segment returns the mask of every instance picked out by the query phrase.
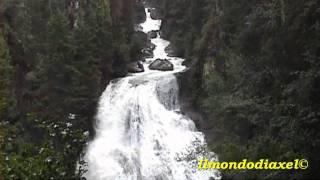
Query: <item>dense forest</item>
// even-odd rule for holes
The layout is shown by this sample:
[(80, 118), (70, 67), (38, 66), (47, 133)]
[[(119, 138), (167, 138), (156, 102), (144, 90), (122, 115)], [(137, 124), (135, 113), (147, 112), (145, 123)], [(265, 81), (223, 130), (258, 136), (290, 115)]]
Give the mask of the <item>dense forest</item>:
[(134, 32), (134, 24), (144, 20), (144, 13), (142, 5), (130, 0), (98, 0), (88, 1), (66, 0), (51, 1), (35, 0), (8, 0), (3, 2), (1, 6), (0, 63), (0, 86), (1, 148), (0, 179), (78, 179), (84, 170), (76, 168), (82, 150), (86, 142), (94, 133), (92, 120), (95, 113), (96, 105), (98, 99), (109, 80), (127, 75), (127, 64), (137, 59), (139, 54), (142, 36)]
[(210, 146), (219, 156), (219, 160), (226, 161), (240, 161), (245, 158), (252, 160), (267, 159), (279, 161), (286, 161), (299, 158), (308, 159), (310, 164), (308, 170), (300, 171), (224, 171), (224, 179), (319, 179), (320, 160), (318, 154), (320, 143), (320, 98), (319, 94), (320, 90), (320, 5), (318, 0), (271, 0), (267, 1), (251, 0), (236, 1), (228, 0), (165, 0), (161, 1), (149, 0), (150, 4), (159, 10), (158, 14), (163, 20), (161, 34), (164, 38), (169, 39), (176, 55), (186, 57), (190, 69), (182, 78), (182, 96), (186, 104), (192, 104), (193, 108), (203, 115), (197, 122), (199, 128), (206, 133)]
[[(309, 160), (308, 170), (292, 171), (223, 171), (223, 179), (319, 179), (320, 158), (318, 153), (320, 143), (320, 0), (244, 0), (240, 1), (224, 0), (146, 0), (148, 6), (157, 8), (156, 18), (162, 18), (161, 36), (172, 43), (168, 50), (174, 55), (186, 58), (185, 64), (189, 67), (188, 71), (178, 75), (181, 87), (181, 99), (187, 115), (193, 116), (198, 128), (206, 134), (206, 138), (212, 151), (218, 154), (221, 161), (240, 161), (244, 158), (255, 161), (262, 158), (277, 161), (290, 161), (301, 158)], [(128, 64), (141, 59), (141, 50), (146, 43), (146, 34), (135, 32), (135, 25), (144, 21), (145, 17), (142, 1), (136, 0), (6, 0), (0, 3), (0, 175), (0, 179), (79, 179), (85, 170), (78, 168), (77, 164), (82, 164), (81, 154), (88, 140), (94, 136), (93, 118), (99, 97), (110, 80), (128, 75)]]

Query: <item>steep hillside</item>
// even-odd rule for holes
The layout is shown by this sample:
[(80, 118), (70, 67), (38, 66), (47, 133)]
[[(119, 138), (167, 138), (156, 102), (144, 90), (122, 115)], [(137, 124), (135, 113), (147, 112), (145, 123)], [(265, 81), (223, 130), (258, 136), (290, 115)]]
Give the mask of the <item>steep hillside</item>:
[(0, 102), (1, 132), (0, 136), (1, 150), (1, 159), (0, 174), (5, 179), (53, 179), (78, 178), (84, 171), (76, 169), (76, 165), (85, 143), (93, 135), (93, 117), (95, 113), (97, 100), (109, 81), (114, 78), (125, 76), (128, 71), (128, 63), (138, 60), (141, 48), (139, 35), (134, 34), (134, 23), (142, 21), (145, 15), (141, 10), (142, 4), (132, 0), (98, 0), (90, 1), (66, 0), (50, 1), (9, 0), (3, 2), (0, 21), (1, 27), (0, 48)]
[(224, 179), (290, 179), (301, 178), (305, 179), (316, 178), (320, 176), (318, 171), (320, 160), (317, 154), (320, 136), (318, 129), (320, 125), (319, 118), (320, 103), (319, 94), (320, 89), (319, 64), (320, 48), (319, 43), (319, 2), (315, 0), (301, 1), (262, 1), (252, 0), (248, 1), (190, 0), (178, 0), (172, 1), (166, 0), (158, 2), (149, 0), (150, 5), (158, 7), (164, 18), (162, 26), (162, 36), (173, 42), (172, 49), (179, 55), (187, 58), (190, 71), (182, 76), (182, 98), (185, 102), (186, 113), (190, 112), (191, 107), (201, 113), (202, 117), (196, 114), (190, 114), (196, 117), (199, 128), (207, 134), (207, 138), (214, 152), (219, 154), (221, 160), (232, 161), (239, 161), (245, 158), (252, 160), (258, 160), (262, 158), (278, 161), (287, 161), (300, 158), (308, 159), (310, 164), (308, 169), (304, 171), (224, 171)]

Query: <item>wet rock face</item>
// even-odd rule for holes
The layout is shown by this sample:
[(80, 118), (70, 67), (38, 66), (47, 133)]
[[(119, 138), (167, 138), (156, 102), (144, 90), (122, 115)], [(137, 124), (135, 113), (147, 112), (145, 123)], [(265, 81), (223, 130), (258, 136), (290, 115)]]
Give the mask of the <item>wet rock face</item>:
[(158, 31), (151, 31), (149, 32), (148, 33), (148, 38), (152, 39), (157, 38), (157, 35)]
[(153, 50), (151, 51), (155, 50), (156, 46), (155, 44), (151, 43), (151, 40), (149, 43), (148, 41), (147, 48)]
[(159, 20), (163, 18), (163, 16), (159, 9), (151, 8), (153, 9), (149, 9), (151, 18), (155, 20)]
[(144, 10), (144, 6), (142, 2), (143, 1), (139, 2), (141, 1), (137, 1), (134, 6), (134, 18), (135, 24), (143, 23), (146, 19), (146, 14)]
[(165, 48), (165, 52), (167, 53), (169, 57), (179, 57), (179, 55), (173, 46), (171, 44)]
[(133, 62), (127, 65), (128, 71), (128, 72), (133, 73), (139, 73), (144, 72), (144, 68), (141, 62), (137, 61), (139, 62)]
[(153, 50), (157, 47), (152, 43), (150, 42), (152, 41), (148, 41), (146, 46), (141, 50), (142, 55), (142, 59), (148, 58), (152, 58), (154, 57)]
[(121, 78), (126, 76), (128, 72), (126, 68), (123, 67), (125, 66), (113, 66), (112, 76), (112, 80), (114, 78)]
[(142, 53), (143, 58), (153, 58), (154, 57), (153, 52), (153, 50), (149, 49), (144, 49), (143, 48)]
[(160, 102), (164, 105), (166, 109), (170, 110), (174, 110), (179, 109), (179, 88), (177, 80), (178, 79), (174, 76), (169, 76), (157, 82), (156, 89), (157, 95)]
[(174, 70), (174, 66), (169, 60), (165, 59), (156, 59), (156, 60), (152, 62), (149, 66), (149, 69), (153, 70), (166, 71), (170, 71)]

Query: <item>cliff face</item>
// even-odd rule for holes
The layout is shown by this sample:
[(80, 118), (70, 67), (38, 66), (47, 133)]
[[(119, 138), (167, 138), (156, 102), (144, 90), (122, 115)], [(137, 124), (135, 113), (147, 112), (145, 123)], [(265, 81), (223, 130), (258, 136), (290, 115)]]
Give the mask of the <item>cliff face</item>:
[(182, 107), (182, 111), (194, 120), (198, 127), (203, 130), (207, 129), (205, 121), (206, 118), (202, 117), (198, 99), (202, 93), (204, 66), (206, 60), (214, 57), (213, 49), (216, 49), (216, 30), (210, 27), (210, 31), (203, 31), (203, 28), (207, 20), (210, 15), (209, 8), (203, 9), (207, 5), (203, 0), (197, 1), (159, 1), (147, 0), (146, 2), (148, 6), (156, 8), (163, 18), (161, 28), (161, 35), (162, 37), (171, 41), (170, 49), (176, 56), (180, 56), (186, 58), (185, 64), (188, 66), (189, 70), (178, 75), (180, 86), (180, 100)]

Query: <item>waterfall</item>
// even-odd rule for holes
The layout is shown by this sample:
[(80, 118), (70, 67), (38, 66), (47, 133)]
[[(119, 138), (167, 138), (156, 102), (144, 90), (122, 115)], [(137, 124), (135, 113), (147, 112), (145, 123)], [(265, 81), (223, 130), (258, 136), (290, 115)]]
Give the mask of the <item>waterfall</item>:
[[(157, 46), (154, 52), (154, 58), (147, 59), (144, 65), (146, 72), (135, 74), (131, 74), (127, 77), (111, 81), (101, 97), (96, 118), (96, 136), (94, 140), (88, 144), (84, 159), (87, 163), (87, 171), (83, 176), (89, 180), (197, 180), (220, 179), (220, 175), (218, 171), (214, 170), (204, 171), (197, 170), (197, 160), (202, 157), (213, 159), (216, 158), (214, 153), (207, 150), (207, 146), (203, 134), (197, 130), (192, 120), (180, 113), (179, 100), (179, 88), (175, 74), (186, 70), (186, 67), (182, 65), (183, 59), (168, 57), (164, 50), (170, 43), (159, 36), (151, 41)], [(169, 59), (174, 65), (174, 71), (161, 72), (148, 69), (148, 65), (157, 58), (162, 58)], [(147, 19), (141, 26), (144, 32), (160, 29), (161, 20), (152, 20), (149, 13), (146, 9)]]

